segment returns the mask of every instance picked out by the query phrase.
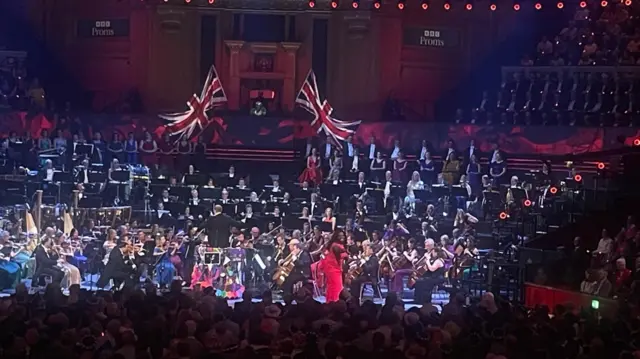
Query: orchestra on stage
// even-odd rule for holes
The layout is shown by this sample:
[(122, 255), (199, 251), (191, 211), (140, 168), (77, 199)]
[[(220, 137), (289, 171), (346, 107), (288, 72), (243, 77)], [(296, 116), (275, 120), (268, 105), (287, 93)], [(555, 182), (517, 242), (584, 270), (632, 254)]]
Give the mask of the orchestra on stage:
[[(169, 137), (158, 144), (148, 132), (140, 142), (130, 133), (123, 142), (118, 134), (107, 144), (98, 133), (91, 142), (75, 136), (67, 141), (60, 135), (52, 141), (43, 133), (42, 139), (21, 139), (13, 135), (3, 143), (0, 205), (3, 229), (0, 233), (0, 289), (10, 289), (22, 280), (30, 279), (33, 288), (56, 282), (65, 289), (78, 284), (98, 289), (134, 286), (146, 281), (165, 289), (177, 281), (190, 288), (213, 288), (220, 297), (237, 298), (249, 287), (265, 286), (287, 295), (306, 285), (333, 302), (346, 293), (362, 297), (363, 288), (370, 285), (375, 295), (382, 297), (381, 286), (402, 296), (412, 289), (417, 301), (428, 302), (435, 287), (461, 279), (477, 262), (476, 224), (503, 212), (513, 217), (525, 215), (528, 208), (547, 209), (561, 196), (571, 194), (571, 176), (555, 179), (548, 162), (522, 179), (510, 174), (504, 154), (496, 146), (491, 153), (480, 154), (472, 142), (465, 151), (458, 151), (450, 140), (446, 150), (438, 154), (426, 143), (411, 157), (398, 141), (386, 155), (373, 138), (368, 145), (358, 148), (349, 137), (344, 142), (308, 143), (300, 175), (289, 179), (269, 167), (242, 174), (231, 165), (225, 173), (210, 173), (205, 144), (180, 140), (172, 145)], [(489, 160), (481, 166), (480, 156)]]

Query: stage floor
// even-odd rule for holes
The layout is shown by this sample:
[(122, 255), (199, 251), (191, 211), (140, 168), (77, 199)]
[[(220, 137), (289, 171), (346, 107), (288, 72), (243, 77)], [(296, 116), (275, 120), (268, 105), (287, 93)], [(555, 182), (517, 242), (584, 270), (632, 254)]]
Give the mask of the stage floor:
[[(432, 299), (432, 304), (440, 311), (442, 307), (449, 302), (449, 294), (444, 291), (439, 291), (433, 294)], [(100, 275), (97, 274), (93, 275), (85, 275), (85, 281), (80, 285), (83, 290), (96, 291), (99, 289), (95, 286)], [(371, 290), (365, 290), (365, 297), (373, 300), (374, 303), (379, 304), (383, 304), (386, 296), (387, 290), (383, 285), (381, 289), (382, 295), (382, 299), (374, 296)], [(414, 303), (412, 299), (403, 299), (405, 310), (407, 310), (413, 307), (422, 307), (422, 305)], [(15, 290), (11, 289), (0, 291), (0, 298), (4, 297), (8, 297), (15, 293)], [(32, 288), (30, 278), (22, 281), (32, 291), (38, 290), (38, 288)], [(326, 303), (326, 299), (323, 295), (314, 297), (314, 299), (322, 303)], [(229, 299), (228, 303), (231, 307), (243, 299)], [(405, 290), (404, 297), (413, 297), (412, 291)], [(260, 297), (254, 297), (252, 302), (261, 302)], [(274, 296), (274, 301), (279, 302), (283, 302), (278, 296)], [(106, 286), (105, 290), (111, 290), (110, 286)]]

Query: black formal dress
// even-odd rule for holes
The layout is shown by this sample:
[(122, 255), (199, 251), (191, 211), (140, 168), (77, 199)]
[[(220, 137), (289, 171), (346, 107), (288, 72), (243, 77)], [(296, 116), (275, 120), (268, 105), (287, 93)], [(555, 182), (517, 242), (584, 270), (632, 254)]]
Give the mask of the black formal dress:
[[(417, 280), (415, 287), (415, 301), (420, 304), (425, 303), (431, 303), (432, 296), (432, 292), (435, 286), (439, 285), (445, 282), (445, 269), (444, 265), (434, 271), (427, 270), (422, 277)], [(443, 260), (438, 258), (433, 259), (429, 259), (431, 266), (438, 260)]]
[(182, 279), (183, 277), (189, 286), (191, 282), (191, 277), (195, 263), (196, 259), (195, 255), (197, 246), (202, 242), (198, 239), (191, 239), (183, 242), (183, 268)]
[(41, 244), (35, 250), (34, 254), (36, 262), (36, 268), (33, 276), (34, 280), (39, 280), (41, 276), (49, 276), (52, 278), (52, 282), (59, 283), (61, 282), (64, 276), (64, 272), (59, 268), (58, 269), (57, 264), (59, 257), (57, 254), (48, 252)]

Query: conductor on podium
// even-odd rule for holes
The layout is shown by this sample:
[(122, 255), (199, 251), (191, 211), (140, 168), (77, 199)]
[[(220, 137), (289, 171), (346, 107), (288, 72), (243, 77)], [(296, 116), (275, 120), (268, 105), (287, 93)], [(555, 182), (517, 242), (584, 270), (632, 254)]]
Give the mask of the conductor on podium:
[(218, 248), (226, 247), (228, 244), (228, 240), (231, 227), (243, 228), (245, 225), (241, 222), (235, 220), (229, 216), (223, 213), (223, 207), (215, 204), (213, 214), (207, 221), (205, 225), (208, 237), (209, 244)]

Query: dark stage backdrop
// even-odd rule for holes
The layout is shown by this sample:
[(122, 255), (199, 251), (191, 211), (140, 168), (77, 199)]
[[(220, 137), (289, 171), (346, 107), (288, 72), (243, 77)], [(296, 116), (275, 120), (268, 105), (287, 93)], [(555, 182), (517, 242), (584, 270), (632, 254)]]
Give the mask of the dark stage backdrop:
[[(436, 149), (444, 149), (448, 139), (453, 139), (460, 150), (467, 148), (470, 140), (474, 139), (482, 152), (490, 151), (492, 143), (498, 142), (504, 152), (514, 154), (530, 154), (559, 155), (576, 154), (620, 148), (619, 138), (623, 138), (627, 145), (631, 145), (636, 138), (640, 138), (640, 130), (629, 128), (593, 128), (571, 127), (454, 125), (445, 123), (400, 123), (376, 122), (374, 123), (362, 123), (356, 131), (355, 143), (364, 146), (369, 143), (371, 136), (375, 137), (379, 146), (390, 149), (395, 139), (399, 139), (409, 154), (414, 154), (422, 140), (426, 140)], [(241, 115), (234, 116), (212, 117), (200, 132), (194, 134), (194, 138), (199, 135), (203, 136), (207, 143), (220, 146), (241, 146), (265, 149), (294, 149), (295, 145), (304, 144), (304, 139), (315, 136), (308, 121), (289, 118), (263, 118)], [(109, 139), (114, 131), (123, 133), (134, 132), (140, 136), (145, 131), (150, 131), (160, 138), (165, 131), (165, 122), (154, 115), (123, 115), (88, 114), (80, 116), (81, 124), (65, 125), (64, 129), (69, 132), (84, 130), (88, 136), (97, 131), (102, 132), (104, 138)], [(54, 129), (57, 125), (50, 116), (43, 114), (29, 114), (24, 112), (0, 113), (0, 134), (6, 135), (13, 131), (20, 133), (31, 132), (34, 137), (38, 137), (42, 129)]]

